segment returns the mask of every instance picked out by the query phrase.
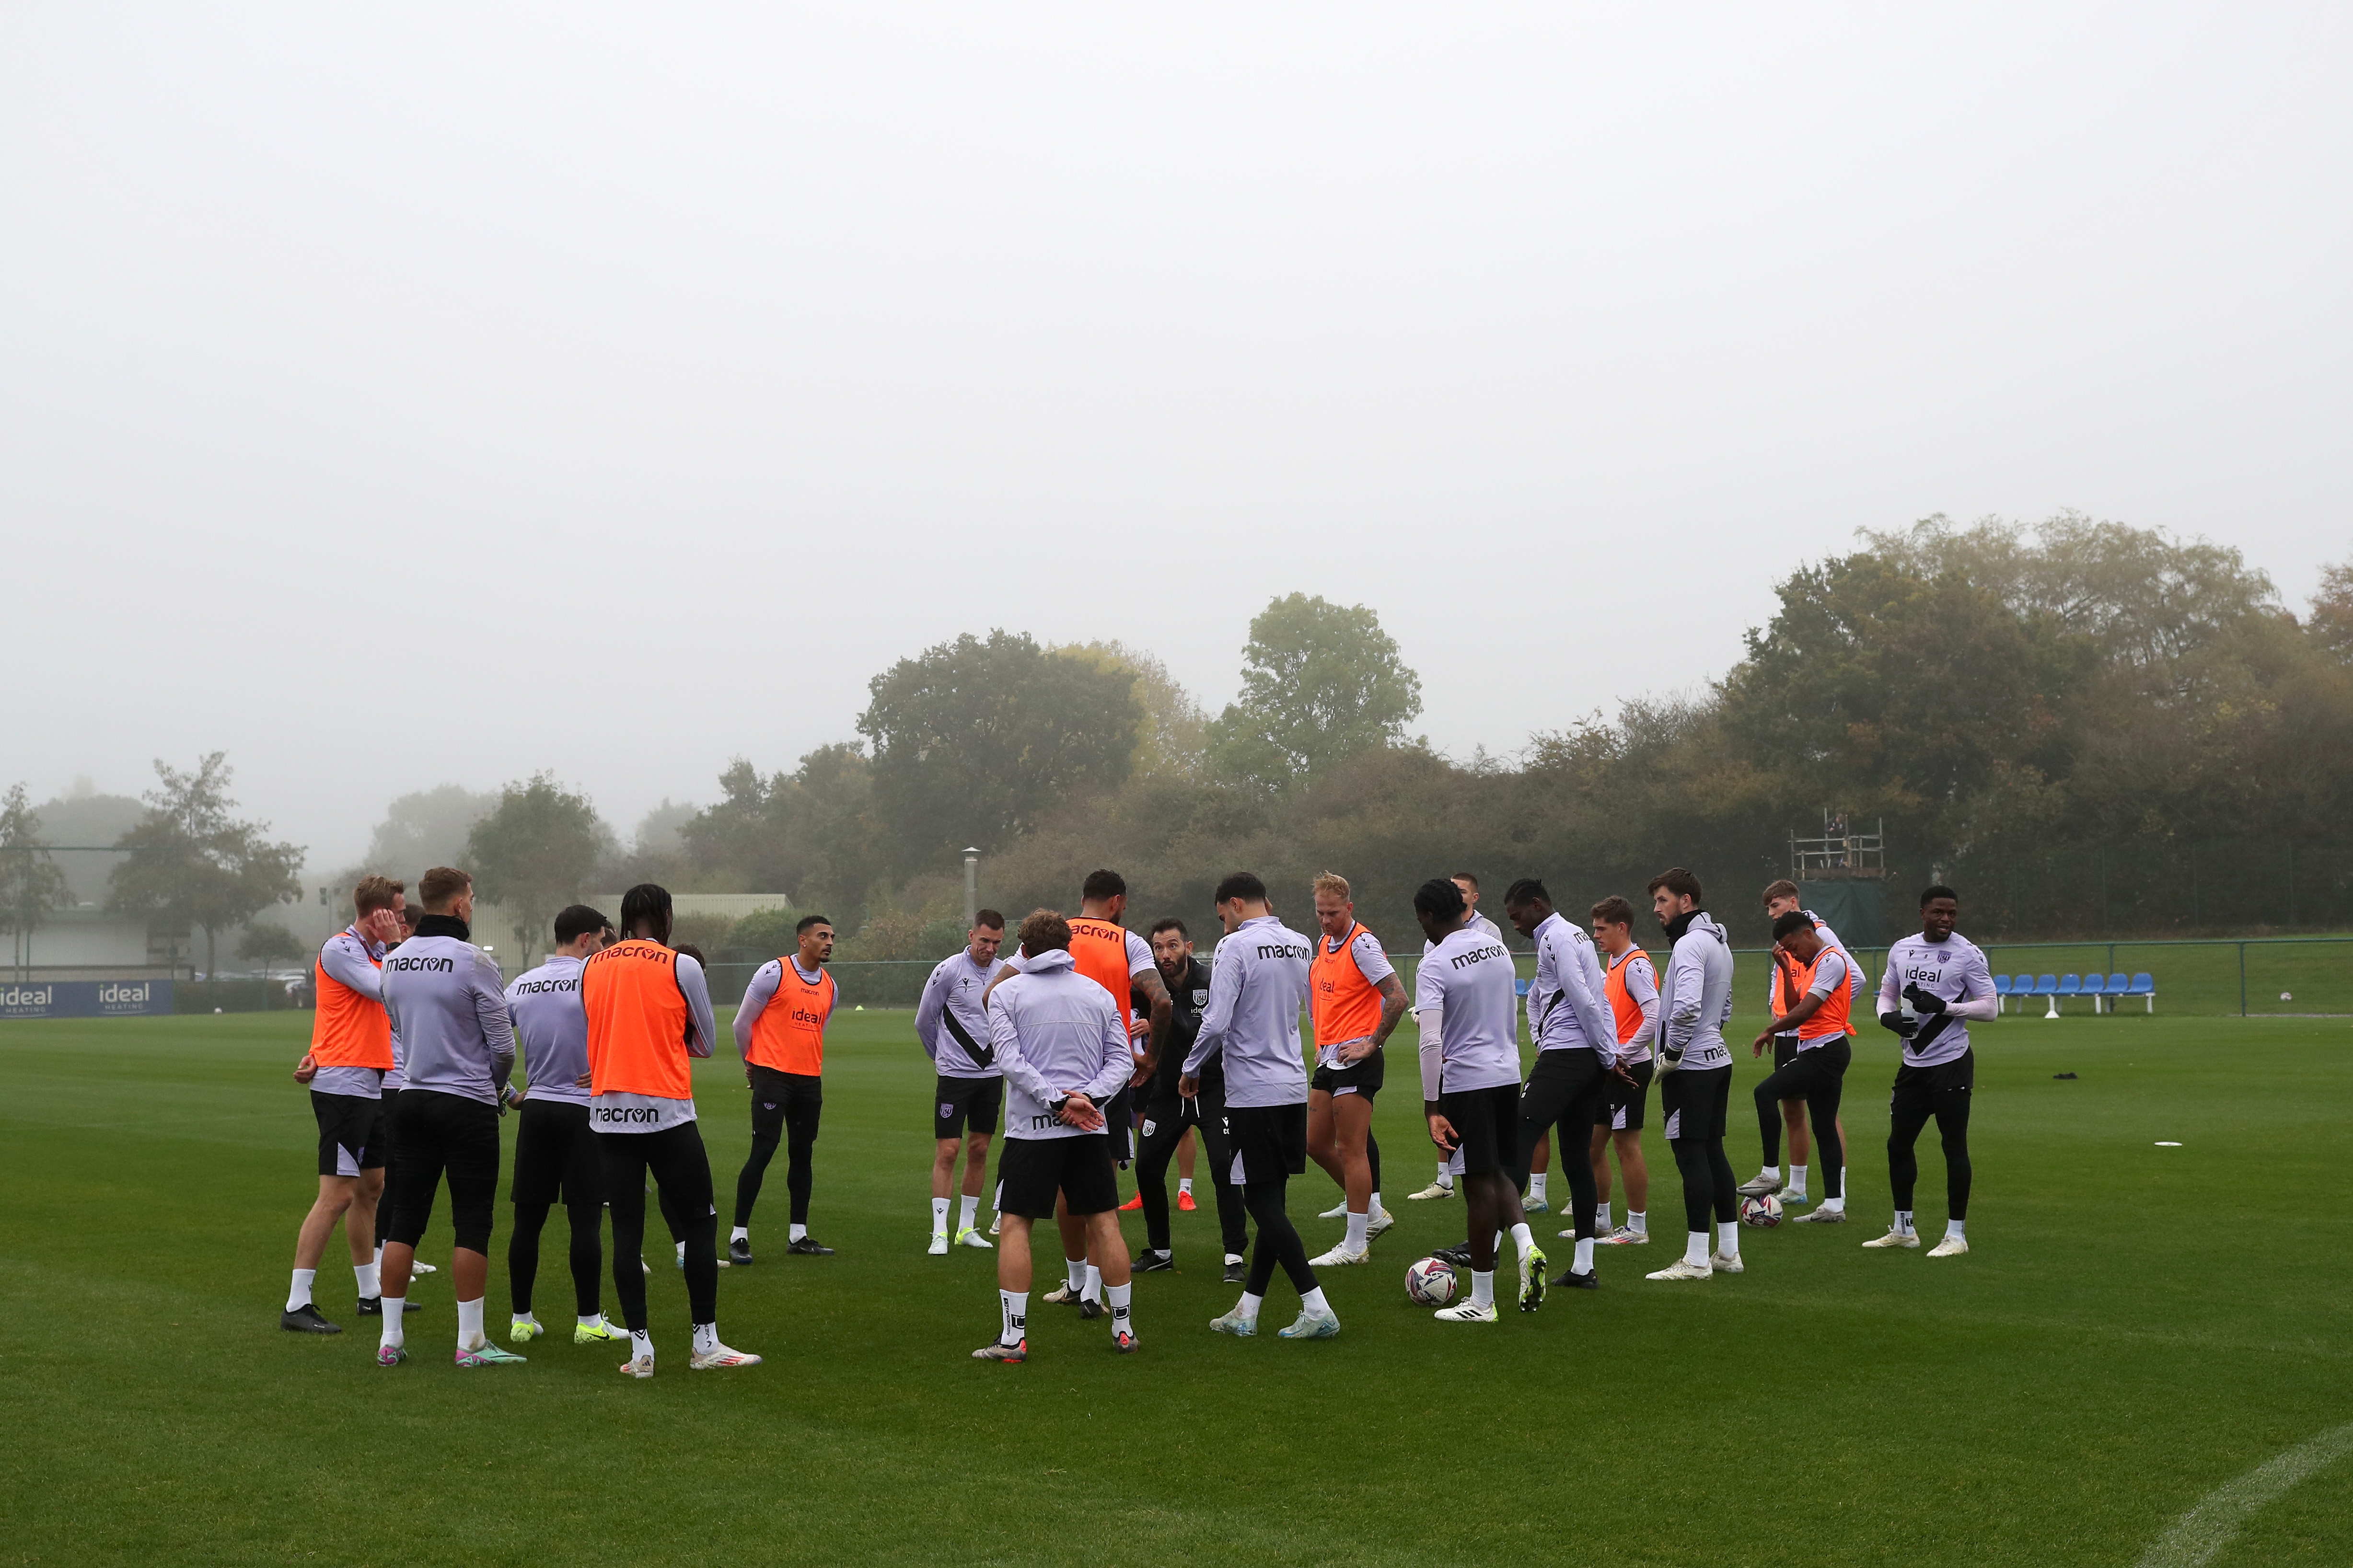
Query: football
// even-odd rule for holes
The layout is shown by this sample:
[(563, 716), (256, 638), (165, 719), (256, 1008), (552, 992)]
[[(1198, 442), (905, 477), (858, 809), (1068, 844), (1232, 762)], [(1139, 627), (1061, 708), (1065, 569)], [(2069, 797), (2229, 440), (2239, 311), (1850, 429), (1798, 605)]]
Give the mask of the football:
[(1421, 1305), (1434, 1308), (1446, 1306), (1454, 1299), (1457, 1287), (1456, 1273), (1452, 1266), (1439, 1258), (1424, 1258), (1409, 1267), (1406, 1280), (1406, 1289), (1410, 1300)]
[(1762, 1228), (1777, 1227), (1782, 1221), (1783, 1206), (1778, 1196), (1769, 1194), (1746, 1196), (1741, 1202), (1739, 1218), (1744, 1225)]

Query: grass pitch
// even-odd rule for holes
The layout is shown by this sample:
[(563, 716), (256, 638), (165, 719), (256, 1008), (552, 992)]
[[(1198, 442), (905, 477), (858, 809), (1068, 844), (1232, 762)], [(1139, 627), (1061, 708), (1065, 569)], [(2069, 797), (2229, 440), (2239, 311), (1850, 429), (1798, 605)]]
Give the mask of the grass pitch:
[[(1206, 1321), (1227, 1306), (1211, 1210), (1176, 1216), (1179, 1270), (1138, 1280), (1139, 1355), (1115, 1356), (1105, 1327), (1033, 1304), (1031, 1362), (1008, 1369), (966, 1359), (997, 1326), (992, 1254), (928, 1258), (929, 1074), (904, 1013), (863, 1012), (834, 1026), (812, 1228), (839, 1257), (786, 1259), (781, 1158), (754, 1231), (763, 1262), (720, 1276), (723, 1332), (767, 1363), (746, 1373), (689, 1373), (683, 1289), (663, 1247), (650, 1287), (662, 1373), (642, 1384), (617, 1377), (618, 1351), (541, 1342), (525, 1366), (460, 1374), (446, 1359), (455, 1325), (447, 1270), (416, 1289), (409, 1365), (378, 1370), (337, 1238), (320, 1274), (322, 1308), (348, 1331), (315, 1340), (277, 1329), (295, 1226), (314, 1189), (312, 1118), (287, 1072), (306, 1039), (306, 1016), (239, 1016), (0, 1026), (0, 1407), (7, 1425), (0, 1563), (2130, 1563), (2201, 1495), (2353, 1415), (2353, 1326), (2342, 1218), (2353, 1032), (2343, 1022), (2146, 1018), (2010, 1021), (1980, 1030), (1970, 1256), (1951, 1261), (1859, 1249), (1885, 1222), (1884, 1102), (1894, 1048), (1868, 1033), (1848, 1082), (1853, 1224), (1746, 1233), (1746, 1275), (1673, 1287), (1640, 1278), (1674, 1256), (1681, 1189), (1651, 1120), (1652, 1246), (1602, 1251), (1603, 1286), (1487, 1327), (1438, 1326), (1403, 1298), (1406, 1265), (1463, 1231), (1461, 1202), (1403, 1203), (1434, 1169), (1411, 1098), (1409, 1025), (1377, 1120), (1398, 1224), (1366, 1268), (1326, 1273), (1343, 1335), (1296, 1346), (1272, 1338), (1293, 1302), (1278, 1281), (1260, 1340), (1213, 1337)], [(2339, 1563), (2353, 1557), (2353, 1462), (2339, 1462), (2260, 1511), (2215, 1563)], [(717, 1062), (697, 1082), (719, 1186), (728, 1192), (748, 1139), (741, 1072)], [(1329, 1182), (1310, 1168), (1291, 1204), (1314, 1251), (1337, 1236)], [(570, 1310), (558, 1215), (542, 1261), (540, 1316), (559, 1323)], [(1944, 1175), (1932, 1129), (1922, 1144), (1921, 1229), (1942, 1231)], [(507, 1318), (501, 1201), (488, 1313), (495, 1332)], [(1757, 1165), (1745, 1089), (1735, 1096), (1735, 1165)], [(448, 1264), (446, 1196), (423, 1255)]]

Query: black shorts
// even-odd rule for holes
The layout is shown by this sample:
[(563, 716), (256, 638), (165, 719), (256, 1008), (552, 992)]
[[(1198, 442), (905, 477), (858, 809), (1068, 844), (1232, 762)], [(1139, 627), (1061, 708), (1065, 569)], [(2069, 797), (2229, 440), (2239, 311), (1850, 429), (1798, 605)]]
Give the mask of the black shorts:
[(1668, 1140), (1724, 1138), (1727, 1131), (1727, 1114), (1732, 1069), (1729, 1064), (1715, 1069), (1678, 1070), (1668, 1075), (1661, 1086), (1662, 1109), (1665, 1115), (1664, 1133)]
[(1367, 1057), (1349, 1067), (1316, 1067), (1311, 1079), (1311, 1089), (1336, 1096), (1352, 1093), (1361, 1094), (1367, 1104), (1371, 1104), (1383, 1085), (1385, 1075), (1384, 1049), (1377, 1047)]
[(822, 1080), (818, 1075), (790, 1074), (755, 1064), (750, 1067), (752, 1099), (751, 1121), (754, 1136), (782, 1137), (788, 1118), (820, 1114), (823, 1101)]
[(1058, 1194), (1075, 1215), (1115, 1211), (1119, 1202), (1109, 1139), (1103, 1132), (1050, 1138), (1007, 1137), (998, 1163), (1003, 1212), (1038, 1221), (1055, 1216)]
[(1136, 1107), (1129, 1088), (1124, 1085), (1102, 1108), (1106, 1118), (1106, 1134), (1112, 1159), (1123, 1170), (1134, 1159), (1134, 1139)]
[(1514, 1159), (1518, 1137), (1521, 1086), (1515, 1082), (1486, 1089), (1441, 1092), (1439, 1108), (1455, 1131), (1466, 1177), (1503, 1172)]
[(1630, 1085), (1612, 1072), (1603, 1082), (1607, 1097), (1605, 1113), (1602, 1122), (1610, 1131), (1640, 1131), (1644, 1127), (1647, 1102), (1655, 1070), (1655, 1059), (1647, 1059), (1626, 1068), (1636, 1082)]
[(386, 1136), (381, 1100), (325, 1093), (312, 1089), (311, 1097), (319, 1129), (318, 1173), (322, 1176), (356, 1177), (367, 1169), (381, 1169), (385, 1163)]
[(558, 1203), (600, 1205), (606, 1200), (602, 1155), (590, 1125), (587, 1105), (527, 1097), (519, 1110), (511, 1201), (520, 1205), (542, 1205)]
[(1229, 1185), (1271, 1182), (1304, 1172), (1306, 1160), (1307, 1107), (1303, 1101), (1292, 1104), (1262, 1107), (1226, 1107), (1223, 1112), (1222, 1133), (1233, 1151), (1228, 1178)]
[(967, 1131), (974, 1135), (987, 1136), (996, 1132), (1004, 1096), (1002, 1077), (978, 1079), (937, 1077), (934, 1098), (934, 1140), (955, 1140)]
[(410, 1088), (401, 1093), (393, 1133), (402, 1173), (396, 1215), (387, 1239), (413, 1247), (428, 1226), (438, 1188), (445, 1173), (449, 1189), (455, 1245), (468, 1250), (487, 1251), (501, 1157), (499, 1115), (495, 1106), (446, 1092)]
[(1900, 1066), (1893, 1086), (1890, 1113), (1898, 1121), (1908, 1114), (1925, 1119), (1968, 1104), (1973, 1096), (1974, 1072), (1974, 1047), (1952, 1061), (1929, 1067)]
[(1773, 1053), (1774, 1068), (1777, 1071), (1790, 1065), (1799, 1054), (1799, 1036), (1792, 1034), (1773, 1036)]

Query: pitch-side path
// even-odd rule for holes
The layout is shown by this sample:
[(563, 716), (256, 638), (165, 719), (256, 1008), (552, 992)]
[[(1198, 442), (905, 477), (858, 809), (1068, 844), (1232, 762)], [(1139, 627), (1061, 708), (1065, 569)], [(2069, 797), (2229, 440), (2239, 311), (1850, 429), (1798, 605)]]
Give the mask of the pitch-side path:
[(2247, 1518), (2310, 1475), (2353, 1450), (2353, 1422), (2323, 1433), (2209, 1493), (2152, 1545), (2139, 1561), (2138, 1568), (2202, 1568), (2235, 1536)]

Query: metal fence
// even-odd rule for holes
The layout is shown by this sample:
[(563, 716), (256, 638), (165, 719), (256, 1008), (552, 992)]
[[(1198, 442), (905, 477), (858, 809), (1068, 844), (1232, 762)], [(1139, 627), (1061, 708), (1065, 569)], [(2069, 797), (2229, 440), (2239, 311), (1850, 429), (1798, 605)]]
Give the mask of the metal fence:
[[(1992, 968), (2003, 975), (2100, 976), (2149, 974), (2154, 985), (2154, 1005), (2136, 996), (2126, 1003), (2131, 1013), (2208, 1016), (2353, 1016), (2353, 935), (2210, 941), (2188, 940), (1984, 944)], [(834, 962), (840, 1006), (913, 1007), (936, 960)], [(1770, 970), (1769, 949), (1736, 950), (1735, 1016), (1762, 1017)], [(710, 969), (713, 999), (720, 1006), (735, 1005), (759, 966), (752, 963), (716, 963)], [(1870, 947), (1854, 951), (1876, 990), (1888, 949)], [(1417, 951), (1388, 954), (1409, 989), (1420, 956)], [(2092, 1016), (2095, 1006), (2090, 999), (2068, 995), (2057, 1004), (2061, 1015)], [(1533, 977), (1535, 956), (1525, 952), (1516, 956), (1522, 976)], [(2033, 1016), (2046, 1016), (2051, 1004), (2038, 997), (2031, 1005)], [(1664, 963), (1663, 951), (1651, 952), (1653, 963)]]

